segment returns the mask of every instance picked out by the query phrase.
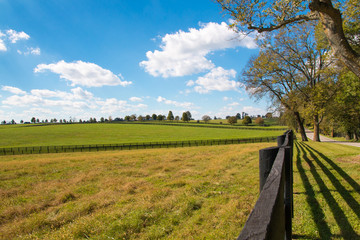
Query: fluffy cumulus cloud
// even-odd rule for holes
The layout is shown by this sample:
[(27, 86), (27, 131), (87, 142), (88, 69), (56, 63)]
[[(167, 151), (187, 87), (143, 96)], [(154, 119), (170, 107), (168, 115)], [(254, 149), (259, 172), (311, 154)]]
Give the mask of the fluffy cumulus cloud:
[(234, 80), (234, 79), (236, 75), (236, 71), (232, 69), (230, 70), (226, 70), (221, 67), (218, 67), (213, 69), (203, 77), (200, 77), (191, 85), (195, 85), (194, 90), (199, 93), (208, 93), (211, 91), (219, 91), (238, 90), (238, 89), (241, 85), (242, 84), (238, 82)]
[[(1, 39), (0, 40), (0, 51), (7, 51), (7, 48), (3, 40)], [(1, 34), (0, 36), (1, 37)]]
[(26, 92), (18, 88), (10, 86), (2, 86), (1, 90), (9, 92), (15, 94), (19, 95), (23, 95), (27, 93)]
[(142, 98), (138, 97), (133, 97), (129, 98), (130, 101), (135, 102), (141, 102), (144, 100)]
[(256, 44), (253, 37), (240, 33), (237, 33), (230, 29), (226, 23), (222, 22), (221, 24), (211, 22), (206, 24), (202, 24), (200, 29), (191, 28), (186, 32), (180, 30), (174, 34), (166, 34), (162, 39), (161, 50), (149, 51), (146, 54), (148, 60), (140, 62), (140, 66), (144, 67), (149, 74), (156, 76), (168, 77), (189, 75), (209, 70), (215, 67), (215, 66), (206, 56), (213, 51), (241, 46), (248, 48), (256, 48)]
[(90, 102), (93, 98), (93, 94), (87, 91), (80, 88), (81, 87), (70, 89), (71, 92), (59, 91), (54, 91), (46, 89), (33, 89), (28, 93), (20, 89), (13, 87), (8, 86), (4, 86), (1, 90), (6, 91), (16, 94), (9, 97), (2, 101), (2, 105), (21, 107), (29, 106), (30, 107), (35, 107), (39, 106), (46, 107), (56, 106), (61, 107), (72, 107), (76, 108), (85, 106), (90, 105)]
[(169, 100), (160, 96), (157, 98), (157, 102), (162, 103), (164, 103), (168, 105), (173, 105), (177, 107), (189, 108), (193, 106), (194, 104), (190, 102), (179, 102), (171, 100)]
[(111, 114), (115, 112), (127, 112), (131, 111), (136, 112), (148, 107), (144, 104), (138, 104), (134, 105), (130, 104), (126, 101), (122, 100), (119, 100), (115, 98), (111, 98), (109, 99), (97, 101), (97, 103), (100, 107), (100, 110), (102, 113)]
[(71, 86), (79, 85), (89, 87), (113, 86), (117, 85), (126, 86), (132, 83), (128, 81), (124, 81), (122, 75), (116, 75), (109, 70), (101, 67), (93, 63), (86, 62), (80, 61), (72, 62), (68, 63), (62, 60), (56, 63), (50, 64), (39, 64), (34, 70), (34, 72), (43, 72), (46, 70), (53, 72), (60, 75), (60, 78), (66, 79), (66, 80), (71, 82)]
[(34, 89), (28, 92), (22, 90), (18, 88), (9, 86), (3, 86), (0, 90), (5, 92), (9, 92), (13, 95), (4, 98), (1, 102), (1, 107), (9, 109), (17, 109), (17, 111), (22, 113), (11, 113), (12, 116), (17, 115), (19, 119), (24, 117), (29, 118), (32, 116), (36, 116), (40, 118), (49, 118), (79, 115), (77, 116), (85, 116), (89, 118), (103, 114), (113, 115), (126, 112), (140, 112), (148, 107), (146, 104), (129, 102), (113, 98), (102, 99), (94, 96), (94, 94), (79, 87), (73, 88), (68, 91), (64, 91), (44, 89)]

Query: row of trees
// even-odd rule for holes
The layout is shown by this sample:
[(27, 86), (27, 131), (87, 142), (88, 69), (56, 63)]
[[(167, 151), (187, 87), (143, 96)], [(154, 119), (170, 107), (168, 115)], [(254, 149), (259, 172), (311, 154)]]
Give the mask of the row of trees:
[[(167, 117), (164, 115), (158, 114), (160, 115), (155, 114), (155, 113), (150, 116), (151, 115), (141, 116), (143, 115), (136, 116), (136, 114), (128, 115), (124, 117), (124, 120), (127, 121), (135, 121), (135, 120), (139, 121), (143, 121), (148, 120), (146, 121), (153, 120), (161, 121), (163, 120), (167, 120), (174, 121), (172, 120), (179, 121), (181, 117), (177, 116), (174, 117), (172, 111), (169, 111)], [(192, 116), (189, 110), (185, 112), (183, 112), (181, 119), (182, 121), (186, 121), (187, 122), (191, 120), (192, 120)]]

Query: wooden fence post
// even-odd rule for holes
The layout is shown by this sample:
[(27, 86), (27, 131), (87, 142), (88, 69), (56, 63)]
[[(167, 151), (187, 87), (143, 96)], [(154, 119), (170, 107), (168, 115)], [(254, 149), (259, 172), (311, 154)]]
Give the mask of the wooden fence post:
[(260, 185), (260, 193), (270, 172), (274, 162), (279, 150), (279, 147), (272, 147), (268, 148), (262, 149), (259, 151), (259, 165)]

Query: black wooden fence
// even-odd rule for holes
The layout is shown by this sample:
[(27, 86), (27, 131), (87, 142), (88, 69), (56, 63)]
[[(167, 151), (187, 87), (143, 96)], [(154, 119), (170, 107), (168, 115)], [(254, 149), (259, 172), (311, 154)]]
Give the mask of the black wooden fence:
[(152, 142), (134, 143), (112, 144), (102, 144), (80, 145), (51, 146), (38, 146), (26, 147), (4, 148), (0, 148), (0, 155), (9, 155), (30, 154), (51, 153), (74, 152), (88, 152), (97, 151), (120, 150), (126, 150), (160, 148), (173, 148), (180, 147), (203, 146), (219, 145), (238, 144), (250, 143), (271, 142), (276, 141), (277, 137), (273, 136), (271, 137), (245, 138), (225, 139), (196, 140), (182, 141), (174, 141)]
[(243, 229), (237, 239), (239, 240), (252, 239), (282, 239), (290, 240), (292, 236), (293, 199), (293, 167), (292, 163), (293, 149), (293, 131), (288, 131), (283, 135), (277, 137), (278, 147), (267, 148), (260, 150), (260, 159), (259, 163), (260, 173), (260, 195)]

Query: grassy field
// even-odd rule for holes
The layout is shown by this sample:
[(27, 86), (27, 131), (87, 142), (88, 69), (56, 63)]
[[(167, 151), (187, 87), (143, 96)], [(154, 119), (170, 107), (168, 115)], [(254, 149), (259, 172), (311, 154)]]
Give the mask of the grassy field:
[(360, 148), (353, 147), (330, 143), (316, 143), (311, 141), (307, 143), (298, 143), (295, 145), (294, 164), (294, 201), (295, 215), (293, 221), (293, 233), (295, 239), (360, 239)]
[(0, 147), (45, 146), (53, 146), (91, 144), (104, 144), (127, 143), (147, 142), (168, 141), (201, 140), (215, 139), (246, 138), (276, 136), (282, 134), (284, 130), (274, 131), (248, 130), (238, 130), (222, 128), (203, 128), (176, 126), (177, 125), (170, 126), (139, 124), (105, 124), (98, 123), (96, 124), (67, 124), (45, 125), (0, 125)]
[(114, 152), (31, 155), (9, 156), (0, 156), (0, 239), (168, 239), (234, 239), (240, 232), (258, 196), (258, 149), (274, 145), (274, 143), (253, 144), (185, 148), (177, 149), (160, 149)]

